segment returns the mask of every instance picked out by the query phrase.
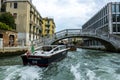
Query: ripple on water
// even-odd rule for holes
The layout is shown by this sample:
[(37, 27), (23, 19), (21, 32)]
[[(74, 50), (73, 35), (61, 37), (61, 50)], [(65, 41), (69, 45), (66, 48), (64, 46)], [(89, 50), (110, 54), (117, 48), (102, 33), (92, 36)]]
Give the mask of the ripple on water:
[[(21, 63), (21, 59), (19, 56), (15, 57), (8, 58), (4, 59), (6, 58), (0, 60), (0, 63), (4, 63), (2, 64), (0, 64), (0, 80), (120, 80), (120, 64), (119, 66), (120, 59), (119, 61), (120, 55), (115, 53), (114, 54), (107, 52), (93, 50), (81, 49), (77, 49), (77, 51), (75, 52), (68, 52), (68, 56), (64, 59), (61, 61), (56, 63), (56, 62), (52, 64), (46, 68), (42, 68), (35, 66), (22, 66)], [(3, 64), (5, 63), (3, 62), (7, 63), (8, 64)], [(2, 60), (4, 61), (1, 61)]]
[(5, 71), (4, 72), (4, 76), (3, 80), (41, 80), (42, 78), (42, 69), (36, 66), (25, 66), (25, 67), (18, 65), (14, 66), (7, 66)]
[(80, 69), (80, 64), (78, 64), (74, 66), (72, 65), (71, 64), (71, 69), (70, 70), (73, 75), (74, 75), (75, 79), (73, 80), (81, 80), (82, 78), (81, 74), (78, 69), (79, 67)]

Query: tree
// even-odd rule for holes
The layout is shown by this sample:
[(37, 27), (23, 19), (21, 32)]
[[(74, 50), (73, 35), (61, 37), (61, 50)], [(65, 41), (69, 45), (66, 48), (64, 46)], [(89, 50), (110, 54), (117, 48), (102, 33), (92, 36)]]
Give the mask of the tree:
[(9, 12), (7, 12), (0, 15), (0, 22), (4, 23), (10, 27), (10, 28), (15, 29), (16, 29), (15, 26), (15, 20), (11, 13)]
[(12, 30), (9, 26), (4, 23), (0, 22), (0, 29), (5, 30)]

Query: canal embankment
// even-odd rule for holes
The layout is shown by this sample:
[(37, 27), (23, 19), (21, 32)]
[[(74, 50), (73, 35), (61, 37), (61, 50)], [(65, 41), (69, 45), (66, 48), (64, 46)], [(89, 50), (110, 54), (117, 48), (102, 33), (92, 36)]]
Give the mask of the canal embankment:
[(78, 46), (78, 48), (87, 49), (95, 50), (106, 51), (105, 47), (103, 46)]
[(30, 47), (23, 46), (21, 47), (6, 47), (0, 48), (0, 57), (4, 57), (11, 56), (24, 54), (29, 48)]
[[(19, 47), (6, 47), (0, 48), (0, 57), (6, 57), (18, 55), (24, 54), (26, 51), (30, 49), (30, 47), (26, 46), (21, 46)], [(75, 46), (78, 48), (87, 49), (94, 50), (107, 51), (104, 46), (77, 46), (79, 45)], [(120, 47), (119, 49), (115, 52), (120, 52)]]
[(98, 50), (102, 51), (113, 52), (120, 53), (120, 48), (116, 49), (116, 51), (111, 51), (105, 50), (107, 49), (103, 46), (77, 46), (77, 48), (87, 49), (94, 50)]

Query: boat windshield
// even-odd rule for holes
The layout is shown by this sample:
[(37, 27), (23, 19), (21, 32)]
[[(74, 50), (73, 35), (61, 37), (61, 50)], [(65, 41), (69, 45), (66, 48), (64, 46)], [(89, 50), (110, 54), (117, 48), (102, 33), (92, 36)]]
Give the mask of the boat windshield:
[(42, 50), (45, 51), (51, 51), (52, 49), (52, 47), (50, 46), (46, 46), (42, 47)]
[(58, 46), (56, 45), (48, 46), (50, 45), (46, 46), (42, 46), (40, 49), (40, 50), (48, 52), (51, 51), (56, 51), (61, 50), (66, 48), (66, 46), (62, 45)]

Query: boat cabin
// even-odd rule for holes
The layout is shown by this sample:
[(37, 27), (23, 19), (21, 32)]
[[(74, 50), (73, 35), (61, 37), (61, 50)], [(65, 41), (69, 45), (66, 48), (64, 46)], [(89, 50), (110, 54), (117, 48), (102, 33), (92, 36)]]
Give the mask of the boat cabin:
[(60, 46), (56, 45), (51, 45), (53, 46), (49, 45), (51, 46), (47, 45), (49, 46), (44, 46), (40, 49), (43, 51), (47, 51), (48, 52), (52, 50), (56, 51), (61, 50), (66, 48), (66, 46), (64, 45), (58, 45)]

